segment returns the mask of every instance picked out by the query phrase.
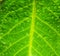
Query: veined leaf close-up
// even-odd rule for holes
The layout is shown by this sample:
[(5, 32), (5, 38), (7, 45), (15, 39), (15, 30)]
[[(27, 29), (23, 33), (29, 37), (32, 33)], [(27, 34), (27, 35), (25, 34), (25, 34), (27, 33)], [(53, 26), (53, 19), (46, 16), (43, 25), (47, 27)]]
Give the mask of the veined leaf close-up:
[(0, 56), (60, 56), (60, 0), (0, 0)]

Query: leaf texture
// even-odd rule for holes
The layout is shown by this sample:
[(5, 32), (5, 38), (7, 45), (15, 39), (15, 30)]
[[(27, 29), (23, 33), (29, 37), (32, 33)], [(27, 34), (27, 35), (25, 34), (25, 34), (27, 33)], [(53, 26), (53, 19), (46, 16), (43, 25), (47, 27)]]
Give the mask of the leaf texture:
[(60, 56), (60, 1), (58, 0), (1, 0), (0, 3), (0, 56)]

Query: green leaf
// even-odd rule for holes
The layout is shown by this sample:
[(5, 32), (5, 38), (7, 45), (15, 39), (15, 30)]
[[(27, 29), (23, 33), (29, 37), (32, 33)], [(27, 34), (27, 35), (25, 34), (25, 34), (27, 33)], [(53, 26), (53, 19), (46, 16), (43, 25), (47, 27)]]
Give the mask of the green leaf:
[(4, 0), (0, 1), (0, 56), (60, 56), (60, 1), (58, 0)]

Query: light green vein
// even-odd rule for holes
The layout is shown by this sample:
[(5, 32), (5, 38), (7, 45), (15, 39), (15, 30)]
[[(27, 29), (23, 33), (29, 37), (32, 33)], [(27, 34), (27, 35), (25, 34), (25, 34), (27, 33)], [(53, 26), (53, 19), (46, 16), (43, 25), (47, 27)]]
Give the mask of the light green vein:
[(54, 14), (56, 13), (54, 12), (50, 9), (48, 9), (48, 7), (44, 5), (44, 4), (39, 2), (39, 4), (44, 6), (44, 8), (51, 12), (54, 16), (58, 18), (58, 15)]
[(18, 32), (11, 33), (9, 33), (13, 35), (14, 34), (18, 34), (22, 32), (26, 31), (30, 28), (28, 27)]
[(29, 51), (28, 56), (32, 56), (32, 45), (34, 32), (35, 25), (35, 21), (36, 11), (36, 6), (35, 8), (36, 4), (36, 2), (37, 1), (33, 0), (32, 7), (32, 17), (31, 24), (30, 35), (29, 46)]
[(5, 36), (7, 35), (15, 28), (20, 24), (29, 19), (30, 18), (25, 18), (25, 19), (20, 21), (16, 24), (6, 33), (0, 38), (0, 40)]
[(38, 21), (39, 20), (49, 27), (59, 36), (60, 36), (60, 32), (59, 34), (55, 28), (54, 28), (49, 24), (41, 19), (37, 16)]
[(37, 48), (32, 47), (35, 52), (36, 50), (36, 54), (37, 53), (41, 56), (43, 56), (40, 52), (35, 49)]
[(27, 37), (27, 35), (19, 39), (13, 43), (6, 49), (2, 52), (0, 54), (3, 54), (5, 52), (14, 45), (18, 43), (20, 41)]
[(36, 34), (45, 41), (45, 42), (52, 50), (57, 56), (59, 56), (57, 52), (56, 51), (46, 39), (40, 34), (36, 31), (35, 32)]
[(24, 49), (28, 47), (28, 45), (25, 46), (17, 51), (13, 56), (18, 56), (16, 55)]
[(36, 44), (41, 48), (43, 47), (35, 40), (34, 39), (35, 44)]
[(7, 12), (9, 13), (5, 13), (7, 14), (3, 16), (3, 17), (6, 22), (6, 19), (5, 19), (10, 13), (14, 13), (15, 11), (19, 11), (20, 9), (24, 10), (22, 9), (26, 8), (31, 5), (30, 3), (28, 6), (24, 6), (23, 8), (17, 8), (19, 9), (12, 11)]
[(55, 18), (56, 16), (58, 19), (58, 15), (56, 15), (57, 14), (50, 9), (47, 8), (49, 7), (45, 8), (52, 13), (54, 16), (55, 14)]

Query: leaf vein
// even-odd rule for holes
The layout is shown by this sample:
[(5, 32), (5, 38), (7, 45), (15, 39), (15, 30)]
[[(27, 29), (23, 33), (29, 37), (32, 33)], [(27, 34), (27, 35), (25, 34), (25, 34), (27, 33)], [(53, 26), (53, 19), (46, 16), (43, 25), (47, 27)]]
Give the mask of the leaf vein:
[(4, 53), (5, 52), (14, 45), (25, 38), (26, 38), (27, 35), (19, 39), (15, 42), (13, 43), (6, 49), (2, 52), (0, 54)]
[(60, 56), (58, 54), (48, 41), (44, 38), (43, 37), (43, 36), (36, 31), (35, 32), (36, 34), (45, 41), (45, 42), (52, 50), (57, 56)]
[(29, 19), (30, 18), (25, 18), (24, 20), (20, 21), (16, 24), (7, 32), (0, 38), (0, 40), (5, 36), (7, 35), (15, 28), (20, 24)]
[(40, 52), (35, 49), (37, 48), (32, 47), (34, 50), (35, 51), (41, 56), (43, 56)]
[(15, 56), (24, 49), (28, 47), (28, 45), (25, 46), (17, 51), (13, 56)]
[(37, 16), (38, 21), (39, 20), (43, 23), (49, 27), (55, 32), (56, 32), (57, 35), (60, 36), (60, 32), (59, 34), (55, 28), (54, 28), (49, 24), (41, 19)]

